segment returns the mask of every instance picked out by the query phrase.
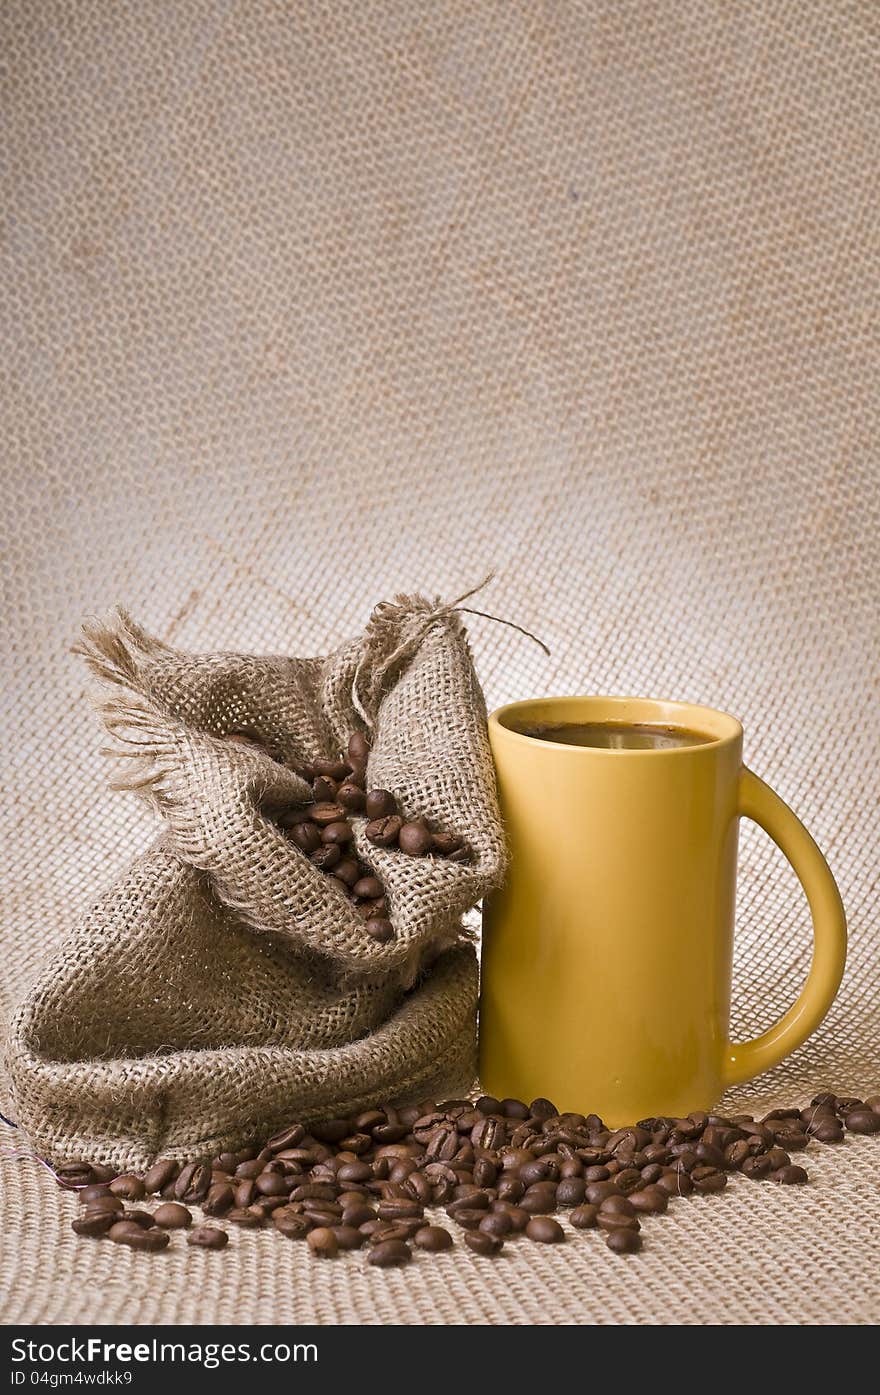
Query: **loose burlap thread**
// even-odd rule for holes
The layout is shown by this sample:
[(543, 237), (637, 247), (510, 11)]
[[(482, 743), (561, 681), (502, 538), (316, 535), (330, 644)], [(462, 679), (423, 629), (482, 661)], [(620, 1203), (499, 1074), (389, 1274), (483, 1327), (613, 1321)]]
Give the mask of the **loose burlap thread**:
[[(321, 659), (182, 653), (155, 639), (123, 612), (87, 626), (77, 649), (103, 684), (96, 702), (124, 767), (114, 785), (140, 793), (164, 820), (160, 837), (91, 908), (24, 1002), (12, 1025), (8, 1062), (17, 1121), (39, 1153), (54, 1164), (82, 1157), (144, 1170), (160, 1155), (187, 1159), (241, 1146), (291, 1121), (352, 1114), (380, 1099), (402, 1100), (466, 1091), (476, 1075), (476, 958), (462, 919), (501, 877), (505, 856), (482, 698), (460, 620), (452, 608), (419, 596), (377, 605), (362, 638)], [(298, 770), (318, 759), (334, 759), (365, 723), (370, 743), (366, 780), (371, 787), (393, 790), (405, 818), (422, 818), (464, 840), (463, 858), (414, 857), (369, 843), (365, 816), (351, 816), (356, 853), (383, 882), (394, 938), (381, 944), (369, 934), (353, 900), (285, 836), (272, 815), (308, 803), (313, 792)], [(228, 739), (242, 728), (255, 737), (253, 745)]]
[[(876, 170), (880, 57), (873, 0), (658, 5), (648, 0), (411, 4), (121, 3), (8, 0), (0, 14), (8, 65), (4, 111), (3, 442), (4, 672), (4, 952), (0, 1007), (5, 1022), (84, 909), (155, 836), (143, 801), (109, 793), (97, 736), (83, 712), (81, 666), (65, 653), (81, 618), (117, 596), (172, 646), (315, 655), (357, 633), (374, 597), (422, 587), (453, 597), (491, 566), (498, 574), (485, 608), (517, 619), (549, 641), (553, 660), (498, 626), (468, 621), (477, 669), (490, 706), (546, 692), (632, 693), (709, 703), (743, 718), (748, 763), (794, 807), (826, 853), (847, 907), (851, 946), (842, 992), (821, 1030), (780, 1068), (725, 1101), (754, 1111), (807, 1100), (820, 1088), (876, 1090), (880, 1042), (876, 793), (880, 496), (877, 338), (873, 294), (880, 272)], [(496, 1265), (462, 1249), (377, 1275), (357, 1258), (323, 1266), (272, 1234), (234, 1235), (225, 1255), (133, 1256), (71, 1234), (72, 1205), (38, 1164), (0, 1155), (0, 1310), (6, 1320), (113, 1322), (867, 1322), (879, 1318), (876, 1143), (851, 1139), (837, 1150), (807, 1149), (808, 1188), (733, 1183), (721, 1198), (683, 1202), (646, 1227), (643, 1253), (626, 1261), (586, 1234), (549, 1248), (510, 1245)], [(733, 1007), (737, 1037), (763, 1030), (795, 999), (810, 958), (807, 908), (781, 855), (743, 825)]]

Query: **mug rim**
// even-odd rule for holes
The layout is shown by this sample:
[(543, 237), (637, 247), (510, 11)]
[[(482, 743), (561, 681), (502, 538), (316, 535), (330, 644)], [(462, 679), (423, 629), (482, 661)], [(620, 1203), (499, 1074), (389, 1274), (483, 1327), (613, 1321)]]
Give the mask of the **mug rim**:
[[(590, 694), (567, 694), (536, 697), (505, 704), (495, 709), (488, 717), (489, 727), (520, 743), (526, 743), (529, 747), (603, 758), (669, 757), (678, 758), (720, 748), (742, 740), (743, 730), (741, 722), (729, 713), (701, 704), (637, 696)], [(576, 745), (534, 737), (507, 724), (513, 714), (521, 718), (531, 711), (547, 722), (573, 720), (571, 716), (552, 716), (547, 714), (579, 712), (583, 721), (610, 721), (684, 727), (708, 738), (698, 745), (667, 748), (612, 749)], [(596, 710), (620, 714), (601, 717), (586, 715)]]

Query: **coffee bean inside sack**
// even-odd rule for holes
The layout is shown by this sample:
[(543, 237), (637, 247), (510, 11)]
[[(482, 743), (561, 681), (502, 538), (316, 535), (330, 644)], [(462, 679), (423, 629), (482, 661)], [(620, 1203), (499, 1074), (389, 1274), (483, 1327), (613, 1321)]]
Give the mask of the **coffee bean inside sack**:
[[(382, 1269), (455, 1249), (464, 1263), (493, 1260), (510, 1245), (604, 1244), (613, 1255), (634, 1255), (672, 1207), (713, 1199), (735, 1175), (737, 1196), (747, 1205), (751, 1180), (796, 1187), (809, 1181), (806, 1169), (791, 1159), (813, 1144), (840, 1145), (847, 1135), (880, 1134), (880, 1093), (861, 1098), (822, 1092), (803, 1108), (775, 1109), (758, 1121), (746, 1114), (728, 1116), (696, 1111), (683, 1118), (647, 1118), (629, 1127), (609, 1129), (597, 1115), (560, 1111), (548, 1100), (457, 1099), (399, 1107), (381, 1105), (349, 1117), (325, 1119), (308, 1127), (296, 1121), (249, 1147), (186, 1163), (159, 1159), (140, 1177), (83, 1161), (67, 1163), (54, 1172), (61, 1188), (79, 1193), (80, 1211), (72, 1230), (91, 1241), (105, 1239), (134, 1251), (155, 1253), (181, 1242), (204, 1251), (221, 1250), (235, 1229), (274, 1229), (281, 1240), (304, 1241), (312, 1259), (337, 1261), (363, 1250), (360, 1262)], [(201, 1223), (198, 1211), (214, 1223)]]
[[(289, 841), (321, 871), (333, 879), (345, 895), (352, 899), (363, 918), (365, 931), (381, 944), (395, 936), (384, 887), (372, 867), (353, 854), (354, 819), (364, 820), (366, 839), (376, 847), (396, 851), (413, 858), (432, 856), (465, 862), (469, 854), (464, 840), (445, 830), (432, 830), (425, 815), (404, 816), (392, 791), (367, 788), (367, 764), (370, 748), (365, 732), (352, 733), (344, 755), (292, 767), (311, 788), (312, 801), (272, 812), (272, 817)], [(236, 728), (227, 733), (231, 741), (263, 748), (273, 759), (280, 759), (276, 749), (248, 728)]]

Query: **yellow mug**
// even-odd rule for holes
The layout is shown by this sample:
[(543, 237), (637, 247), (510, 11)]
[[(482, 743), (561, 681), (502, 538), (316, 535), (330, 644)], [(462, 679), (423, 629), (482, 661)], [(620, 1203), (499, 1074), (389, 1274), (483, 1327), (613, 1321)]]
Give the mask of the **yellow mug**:
[[(562, 1109), (599, 1113), (613, 1128), (657, 1115), (679, 1116), (714, 1103), (726, 1087), (750, 1079), (778, 1062), (810, 1036), (827, 1012), (841, 982), (846, 950), (845, 915), (836, 884), (817, 845), (789, 807), (742, 763), (742, 727), (735, 718), (706, 707), (643, 699), (589, 696), (539, 699), (503, 706), (489, 717), (489, 731), (511, 859), (506, 883), (484, 906), (480, 1024), (480, 1078), (483, 1089), (499, 1098), (549, 1096)], [(790, 860), (807, 894), (815, 931), (812, 966), (800, 997), (777, 1023), (753, 1040), (733, 1044), (728, 1038), (738, 830), (742, 815), (760, 824)], [(684, 727), (702, 736), (701, 743), (669, 749), (604, 749), (533, 738), (522, 729), (568, 722)]]

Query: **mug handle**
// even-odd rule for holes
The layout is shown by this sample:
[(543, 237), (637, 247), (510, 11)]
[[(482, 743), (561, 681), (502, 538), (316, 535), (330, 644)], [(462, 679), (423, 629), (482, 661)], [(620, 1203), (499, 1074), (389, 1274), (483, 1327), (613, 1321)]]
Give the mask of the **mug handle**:
[(845, 914), (836, 883), (817, 844), (795, 814), (771, 788), (746, 767), (741, 768), (738, 797), (738, 813), (756, 822), (766, 831), (788, 859), (806, 892), (813, 923), (814, 944), (810, 971), (798, 999), (774, 1025), (753, 1040), (729, 1044), (723, 1071), (725, 1087), (749, 1080), (778, 1063), (806, 1040), (826, 1015), (836, 995), (844, 971), (847, 940)]

